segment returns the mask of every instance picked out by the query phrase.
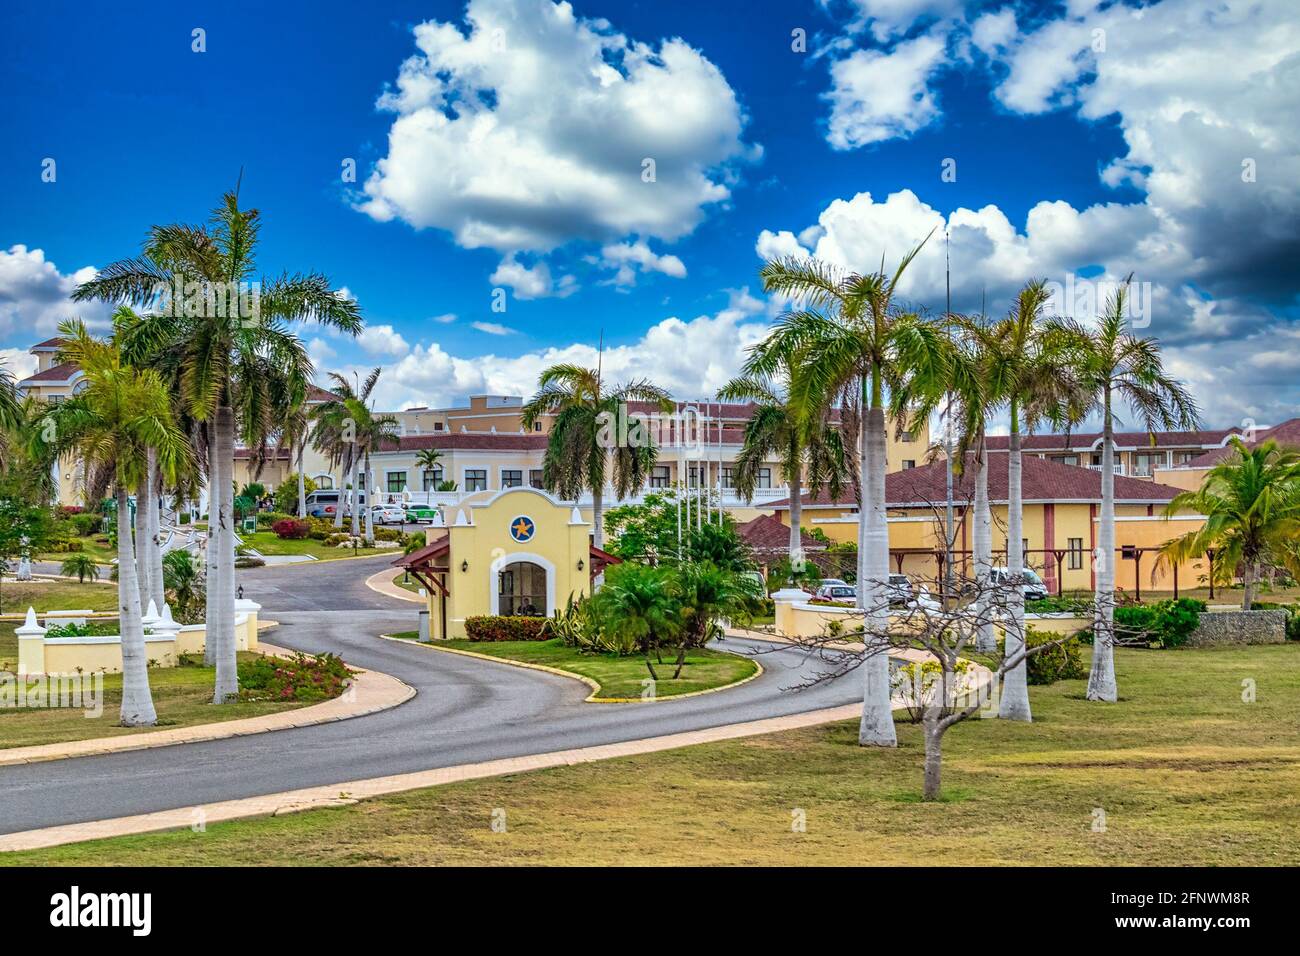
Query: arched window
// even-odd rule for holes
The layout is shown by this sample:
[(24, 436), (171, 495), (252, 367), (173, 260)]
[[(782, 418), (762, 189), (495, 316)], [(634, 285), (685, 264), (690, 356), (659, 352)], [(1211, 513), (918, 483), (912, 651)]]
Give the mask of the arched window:
[(547, 612), (547, 571), (539, 565), (525, 561), (517, 561), (506, 565), (498, 574), (499, 587), (498, 614), (505, 615), (545, 616)]

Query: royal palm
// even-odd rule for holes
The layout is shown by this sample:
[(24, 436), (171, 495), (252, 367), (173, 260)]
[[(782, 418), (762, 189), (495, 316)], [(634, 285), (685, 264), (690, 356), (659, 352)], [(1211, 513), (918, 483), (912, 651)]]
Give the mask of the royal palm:
[[(814, 259), (790, 258), (768, 262), (760, 271), (765, 290), (792, 299), (796, 307), (784, 315), (768, 338), (753, 350), (747, 366), (751, 374), (775, 376), (791, 354), (797, 359), (789, 397), (807, 427), (822, 418), (828, 407), (862, 403), (858, 437), (863, 500), (859, 518), (858, 605), (865, 610), (867, 633), (884, 633), (888, 616), (889, 545), (884, 490), (886, 467), (885, 402), (904, 415), (913, 377), (932, 382), (942, 377), (948, 349), (942, 327), (915, 314), (898, 310), (892, 302), (903, 273), (925, 242), (905, 254), (892, 276), (883, 271), (861, 275)], [(865, 684), (859, 739), (863, 745), (895, 746), (896, 741), (891, 708), (888, 660), (882, 648), (869, 648), (864, 658)]]
[[(181, 383), (189, 415), (206, 426), (208, 447), (209, 543), (218, 556), (210, 568), (207, 640), (215, 646), (217, 674), (213, 701), (221, 703), (238, 692), (234, 630), (234, 596), (233, 459), (236, 431), (250, 448), (262, 448), (278, 429), (285, 404), (270, 393), (276, 384), (309, 378), (312, 366), (301, 343), (285, 324), (307, 318), (355, 335), (363, 325), (355, 302), (334, 291), (322, 273), (286, 274), (267, 279), (257, 269), (256, 256), (261, 218), (257, 210), (240, 208), (236, 191), (225, 195), (206, 226), (171, 225), (152, 228), (142, 256), (113, 263), (75, 291), (73, 299), (110, 301), (151, 309), (123, 344), (133, 356), (173, 351), (180, 355)], [(170, 308), (159, 310), (161, 290), (187, 289), (184, 302), (170, 301)], [(234, 293), (257, 288), (255, 307)]]
[(1097, 547), (1093, 558), (1096, 571), (1096, 603), (1092, 662), (1086, 698), (1110, 702), (1118, 700), (1114, 666), (1115, 546), (1114, 478), (1114, 405), (1127, 404), (1149, 431), (1198, 428), (1199, 416), (1195, 401), (1182, 385), (1165, 373), (1157, 341), (1134, 335), (1126, 328), (1127, 281), (1108, 298), (1106, 308), (1095, 327), (1089, 327), (1069, 318), (1049, 320), (1047, 333), (1054, 348), (1061, 348), (1082, 394), (1074, 410), (1074, 418), (1101, 416), (1103, 433), (1101, 474), (1102, 496)]

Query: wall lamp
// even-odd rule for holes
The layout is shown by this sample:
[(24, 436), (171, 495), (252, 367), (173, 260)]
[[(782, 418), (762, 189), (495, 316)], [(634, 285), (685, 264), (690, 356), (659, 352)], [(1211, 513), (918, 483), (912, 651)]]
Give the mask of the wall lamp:
[(584, 569), (585, 565), (584, 561), (581, 558), (577, 563), (577, 570), (581, 571)]
[(463, 573), (468, 571), (468, 560), (462, 561), (461, 570)]

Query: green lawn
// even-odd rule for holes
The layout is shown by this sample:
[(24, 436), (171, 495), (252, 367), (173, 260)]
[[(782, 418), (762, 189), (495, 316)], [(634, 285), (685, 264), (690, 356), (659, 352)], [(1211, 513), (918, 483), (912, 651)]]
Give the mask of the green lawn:
[[(252, 534), (241, 534), (245, 547), (256, 550), (264, 555), (309, 555), (319, 560), (334, 560), (353, 557), (354, 551), (350, 548), (327, 547), (324, 542), (311, 539), (281, 539), (271, 531), (260, 531)], [(400, 550), (386, 549), (359, 548), (355, 551), (355, 556), (365, 556), (381, 554), (390, 554), (396, 557), (400, 555)]]
[[(1112, 706), (1085, 702), (1082, 680), (1030, 688), (1035, 724), (972, 719), (947, 734), (943, 803), (919, 804), (922, 751), (919, 727), (900, 723), (898, 750), (859, 749), (855, 721), (660, 753), (444, 786), (359, 803), (354, 806), (212, 825), (202, 834), (182, 830), (0, 856), (0, 865), (493, 865), (526, 864), (927, 865), (1300, 865), (1300, 644), (1239, 649), (1116, 652), (1121, 702)], [(1257, 681), (1257, 703), (1243, 703), (1241, 681)], [(491, 829), (493, 811), (505, 811), (506, 833)], [(1105, 832), (1092, 831), (1095, 807), (1105, 811)], [(806, 832), (792, 832), (792, 813), (806, 814)]]
[[(210, 704), (215, 669), (201, 666), (183, 666), (172, 668), (150, 668), (149, 679), (159, 723), (155, 728), (126, 728), (117, 724), (121, 699), (121, 674), (104, 675), (103, 715), (89, 719), (81, 709), (57, 708), (0, 709), (0, 749), (94, 738), (123, 736), (170, 728), (259, 716), (305, 706), (310, 702), (237, 702), (218, 707)], [(240, 653), (241, 661), (257, 656), (251, 653)]]
[(7, 619), (0, 620), (0, 671), (13, 669), (17, 662), (17, 639), (14, 631), (23, 622), (21, 617), (30, 605), (38, 611), (66, 609), (83, 609), (95, 611), (117, 611), (117, 587), (100, 584), (63, 581), (41, 584), (21, 583), (7, 580), (0, 583), (0, 605)]
[[(81, 543), (81, 552), (88, 554), (100, 564), (109, 564), (117, 558), (116, 547), (111, 545), (106, 535), (99, 534), (74, 538)], [(38, 555), (39, 560), (61, 562), (71, 556), (71, 552), (51, 552)]]
[[(640, 698), (650, 674), (642, 656), (617, 657), (601, 654), (584, 654), (555, 639), (544, 641), (478, 642), (466, 640), (439, 641), (435, 646), (464, 650), (526, 663), (544, 665), (590, 678), (601, 686), (596, 695), (601, 698)], [(655, 685), (655, 696), (661, 698), (717, 688), (748, 678), (756, 672), (757, 666), (751, 659), (703, 648), (688, 652), (681, 679), (672, 680), (676, 652), (664, 652), (662, 664), (653, 662), (659, 679)]]

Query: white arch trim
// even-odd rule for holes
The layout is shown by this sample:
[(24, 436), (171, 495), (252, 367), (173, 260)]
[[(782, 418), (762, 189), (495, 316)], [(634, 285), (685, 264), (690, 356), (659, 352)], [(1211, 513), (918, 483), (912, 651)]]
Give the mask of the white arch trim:
[(530, 562), (544, 569), (546, 573), (546, 605), (545, 616), (550, 617), (556, 609), (555, 595), (556, 591), (556, 569), (553, 563), (538, 554), (527, 552), (510, 552), (494, 559), (489, 569), (488, 577), (490, 612), (494, 616), (500, 614), (499, 597), (499, 584), (497, 576), (506, 566), (518, 562)]

